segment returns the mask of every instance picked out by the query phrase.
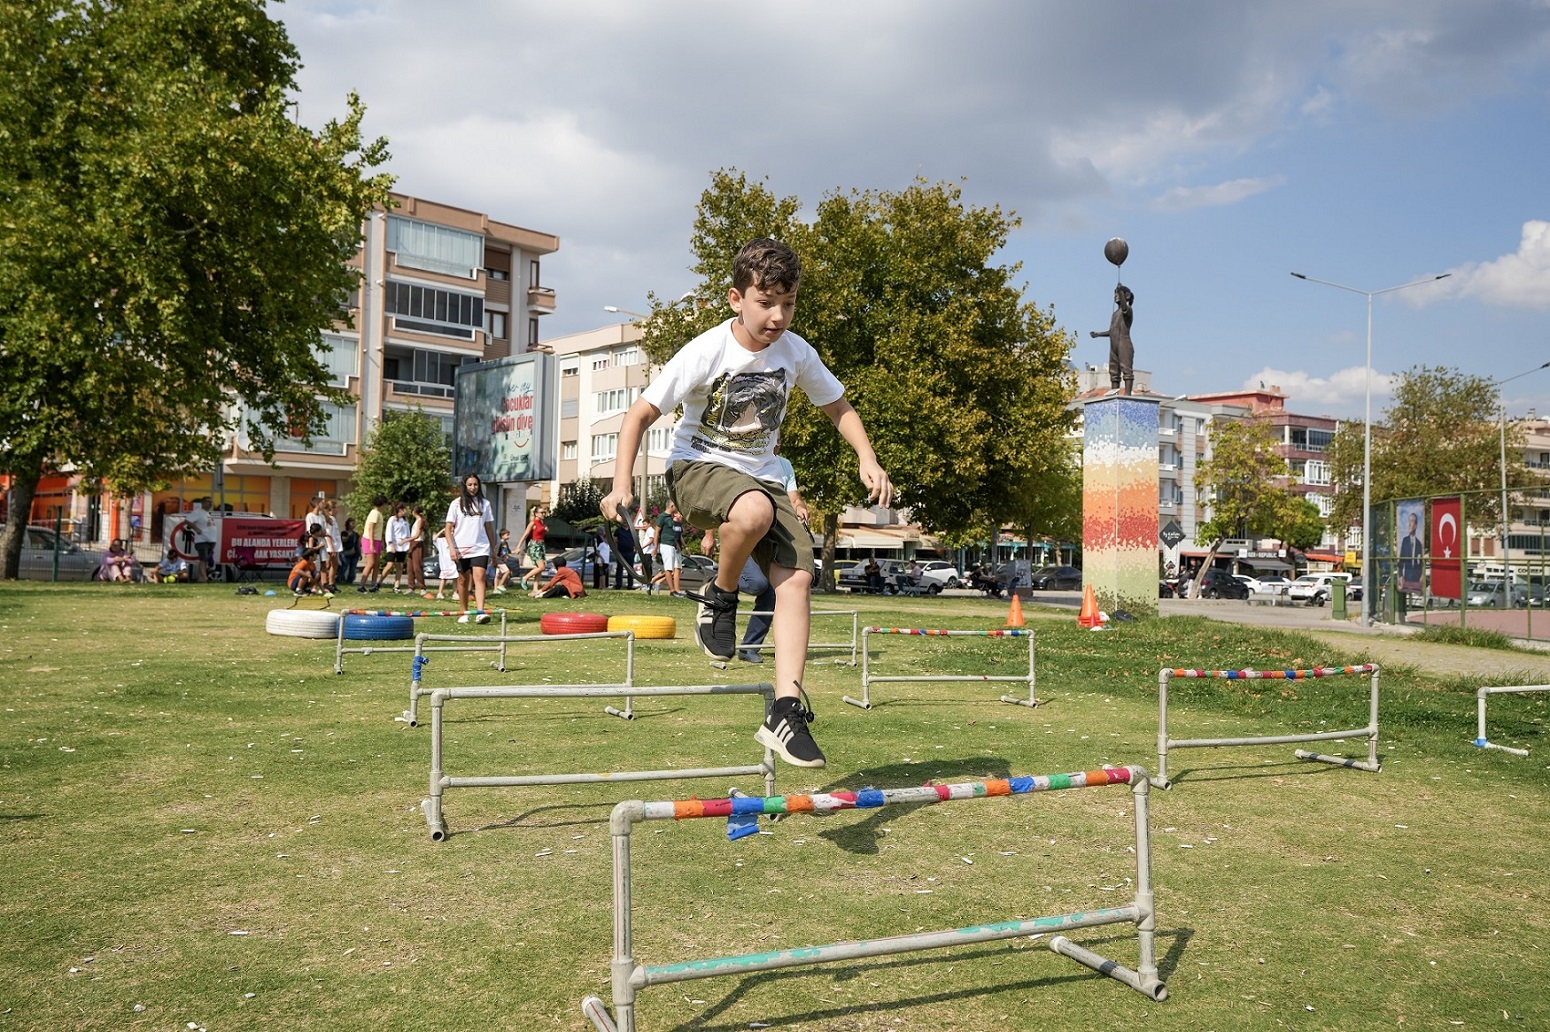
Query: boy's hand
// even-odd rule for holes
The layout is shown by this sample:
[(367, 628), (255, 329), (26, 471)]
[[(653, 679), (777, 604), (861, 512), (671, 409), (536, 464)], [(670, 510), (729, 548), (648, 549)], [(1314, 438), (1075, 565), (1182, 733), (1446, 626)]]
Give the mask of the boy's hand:
[(600, 503), (600, 509), (605, 518), (612, 522), (623, 522), (620, 511), (634, 509), (634, 495), (627, 489), (623, 490), (615, 489), (603, 498)]
[(878, 463), (874, 460), (860, 464), (860, 479), (869, 491), (869, 498), (872, 502), (885, 508), (891, 507), (893, 495), (893, 486), (888, 476)]

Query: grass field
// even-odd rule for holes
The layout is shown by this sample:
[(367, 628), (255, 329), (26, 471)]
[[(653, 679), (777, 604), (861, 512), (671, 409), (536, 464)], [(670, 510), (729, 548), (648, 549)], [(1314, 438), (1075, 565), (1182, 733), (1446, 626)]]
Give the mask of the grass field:
[[(617, 800), (724, 796), (730, 780), (449, 790), (446, 842), (432, 843), (419, 804), (428, 792), (429, 732), (394, 720), (408, 704), (409, 662), (404, 655), (353, 656), (333, 675), (333, 642), (268, 636), (264, 615), (289, 599), (235, 596), (227, 586), (0, 585), (0, 929), (0, 1029), (587, 1029), (578, 1001), (607, 991), (612, 937), (608, 813)], [(638, 999), (642, 1030), (1157, 1030), (1550, 1028), (1550, 701), (1543, 695), (1493, 698), (1491, 739), (1532, 750), (1527, 759), (1473, 748), (1476, 682), (1397, 665), (1384, 668), (1380, 775), (1295, 761), (1288, 746), (1171, 752), (1172, 790), (1151, 792), (1159, 959), (1171, 996), (1157, 1004), (1028, 940), (647, 988)], [(1128, 903), (1134, 866), (1130, 791), (1118, 787), (781, 820), (730, 844), (719, 821), (642, 824), (634, 838), (636, 959), (655, 964), (1055, 914)], [(1071, 614), (1028, 610), (1038, 649), (1038, 709), (997, 702), (1013, 684), (877, 684), (870, 713), (840, 703), (860, 691), (857, 668), (815, 662), (807, 677), (828, 770), (778, 769), (778, 792), (911, 785), (1155, 763), (1158, 667), (1297, 668), (1359, 662), (1309, 637), (1191, 619), (1152, 620), (1099, 634), (1076, 630)], [(638, 700), (633, 723), (604, 716), (600, 701), (460, 700), (447, 706), (447, 772), (486, 775), (724, 766), (758, 762), (756, 697)], [(1173, 681), (1169, 727), (1175, 738), (1275, 734), (1364, 724), (1365, 683), (1339, 677), (1312, 681)], [(611, 681), (623, 666), (616, 642), (515, 645), (504, 674), (480, 654), (436, 655), (425, 673), (427, 687)], [(637, 595), (586, 598), (575, 609), (679, 616), (680, 638), (637, 644), (637, 684), (695, 684), (771, 677), (772, 665), (713, 671), (688, 638), (689, 603)], [(1016, 674), (1027, 659), (1017, 640), (889, 638), (874, 643), (874, 673)], [(866, 623), (983, 630), (1004, 625), (1005, 604), (973, 599), (866, 599), (818, 598), (817, 608), (863, 607)], [(1070, 937), (1133, 967), (1135, 932), (1113, 925)], [(517, 596), (511, 632), (534, 634), (542, 604)], [(1355, 740), (1320, 750), (1365, 755)]]

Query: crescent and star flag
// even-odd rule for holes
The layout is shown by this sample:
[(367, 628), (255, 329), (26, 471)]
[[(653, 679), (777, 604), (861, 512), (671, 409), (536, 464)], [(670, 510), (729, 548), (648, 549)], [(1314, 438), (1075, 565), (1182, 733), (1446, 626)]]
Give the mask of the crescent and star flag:
[(1463, 555), (1463, 537), (1461, 525), (1461, 498), (1433, 499), (1431, 507), (1431, 592), (1434, 597), (1461, 599), (1461, 566)]

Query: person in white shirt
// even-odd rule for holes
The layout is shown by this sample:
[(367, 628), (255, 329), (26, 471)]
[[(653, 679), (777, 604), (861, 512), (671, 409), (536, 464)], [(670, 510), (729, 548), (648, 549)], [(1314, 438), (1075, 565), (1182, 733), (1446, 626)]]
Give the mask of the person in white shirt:
[(457, 593), (464, 612), (458, 623), (468, 623), (469, 593), (472, 586), (477, 614), (475, 623), (489, 623), (489, 615), (484, 612), (487, 574), (494, 535), (494, 518), (493, 507), (483, 494), (480, 478), (471, 472), (463, 479), (458, 497), (450, 504), (446, 519), (446, 531), (450, 552), (458, 570)]
[(391, 517), (388, 521), (385, 534), (386, 546), (386, 561), (382, 571), (382, 579), (385, 580), (390, 568), (394, 575), (393, 589), (396, 594), (404, 591), (403, 580), (406, 571), (411, 525), (407, 515), (407, 507), (403, 502), (393, 504)]

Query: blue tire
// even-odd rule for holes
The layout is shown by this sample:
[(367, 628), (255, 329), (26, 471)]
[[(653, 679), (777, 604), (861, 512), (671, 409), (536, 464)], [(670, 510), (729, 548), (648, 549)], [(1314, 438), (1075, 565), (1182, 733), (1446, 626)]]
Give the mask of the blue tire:
[(415, 635), (414, 622), (412, 617), (353, 615), (348, 614), (343, 616), (343, 638), (353, 640), (402, 640), (413, 639)]

